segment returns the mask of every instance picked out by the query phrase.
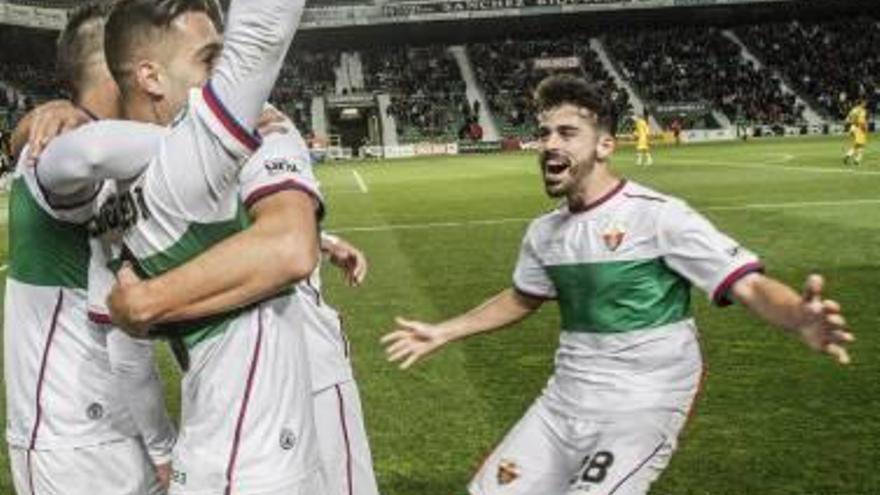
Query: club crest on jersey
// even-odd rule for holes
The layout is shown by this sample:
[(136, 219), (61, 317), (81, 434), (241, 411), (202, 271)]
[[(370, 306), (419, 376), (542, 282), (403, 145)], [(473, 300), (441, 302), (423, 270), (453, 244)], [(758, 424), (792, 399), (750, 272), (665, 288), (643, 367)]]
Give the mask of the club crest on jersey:
[(612, 222), (605, 230), (602, 234), (603, 241), (608, 249), (613, 252), (617, 250), (622, 243), (626, 234), (626, 230), (620, 225)]
[(520, 474), (519, 467), (513, 461), (507, 460), (500, 460), (496, 477), (499, 485), (507, 485), (519, 478)]

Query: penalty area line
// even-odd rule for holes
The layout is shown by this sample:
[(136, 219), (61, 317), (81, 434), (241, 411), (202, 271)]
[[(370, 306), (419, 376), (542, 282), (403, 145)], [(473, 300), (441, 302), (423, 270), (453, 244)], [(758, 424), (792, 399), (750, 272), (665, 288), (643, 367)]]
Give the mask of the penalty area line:
[(366, 183), (362, 177), (356, 170), (352, 170), (352, 173), (357, 183), (359, 188), (362, 193), (367, 193), (369, 192)]

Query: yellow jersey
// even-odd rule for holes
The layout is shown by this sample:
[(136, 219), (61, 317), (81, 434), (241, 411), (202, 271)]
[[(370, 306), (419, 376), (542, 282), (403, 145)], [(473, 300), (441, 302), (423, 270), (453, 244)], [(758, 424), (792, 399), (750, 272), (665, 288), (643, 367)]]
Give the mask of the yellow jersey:
[(865, 145), (867, 141), (867, 112), (864, 106), (860, 105), (857, 105), (851, 109), (847, 117), (847, 121), (850, 125), (850, 133), (855, 145)]
[(637, 118), (635, 125), (635, 132), (637, 140), (637, 150), (647, 150), (649, 147), (649, 135), (650, 131), (648, 123), (644, 118)]

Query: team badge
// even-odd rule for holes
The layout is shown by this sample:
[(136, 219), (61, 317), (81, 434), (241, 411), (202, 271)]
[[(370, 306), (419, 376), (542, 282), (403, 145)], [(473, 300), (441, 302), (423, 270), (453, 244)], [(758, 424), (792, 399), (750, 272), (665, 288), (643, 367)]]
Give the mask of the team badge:
[(611, 251), (616, 251), (622, 243), (626, 233), (625, 229), (618, 224), (611, 224), (602, 234), (602, 238), (607, 248)]
[(497, 474), (497, 481), (499, 485), (506, 485), (511, 483), (520, 477), (519, 467), (513, 461), (505, 460), (500, 461)]

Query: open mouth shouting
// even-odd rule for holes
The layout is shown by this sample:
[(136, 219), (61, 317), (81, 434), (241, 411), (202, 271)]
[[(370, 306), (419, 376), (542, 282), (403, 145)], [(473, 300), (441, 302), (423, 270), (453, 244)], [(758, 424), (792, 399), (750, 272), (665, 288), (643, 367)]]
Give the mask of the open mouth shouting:
[(541, 155), (541, 164), (544, 177), (545, 183), (550, 184), (554, 184), (559, 182), (563, 179), (562, 175), (571, 167), (572, 163), (570, 158), (558, 152), (546, 152)]

